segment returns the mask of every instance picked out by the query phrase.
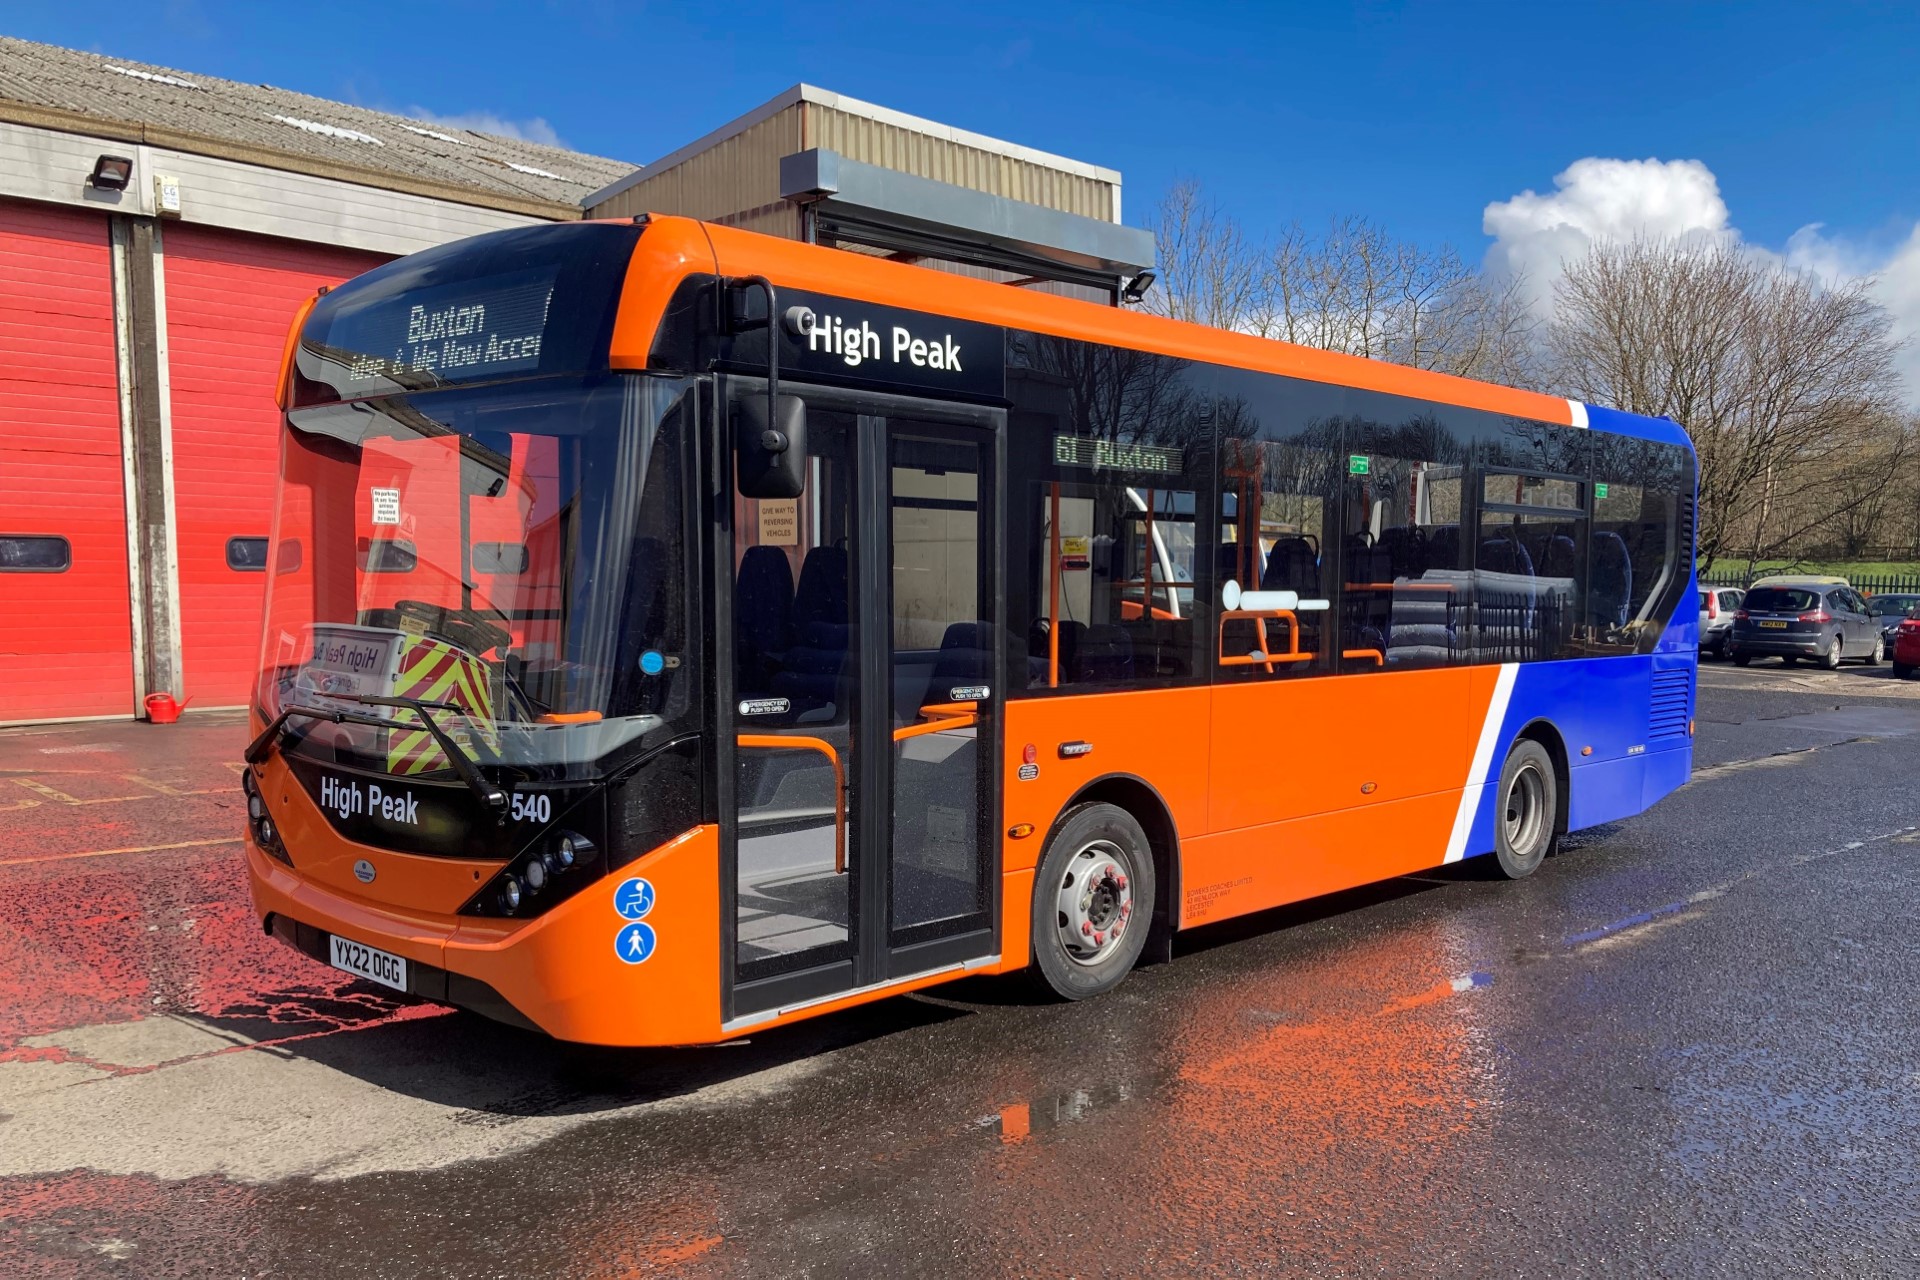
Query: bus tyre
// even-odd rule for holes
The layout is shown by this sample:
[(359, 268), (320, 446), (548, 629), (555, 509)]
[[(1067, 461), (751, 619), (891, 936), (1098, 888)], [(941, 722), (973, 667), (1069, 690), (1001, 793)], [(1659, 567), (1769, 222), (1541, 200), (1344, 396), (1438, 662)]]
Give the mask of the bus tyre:
[(1156, 895), (1151, 847), (1139, 823), (1125, 810), (1103, 803), (1085, 803), (1068, 811), (1049, 844), (1036, 874), (1031, 917), (1032, 977), (1041, 987), (1064, 1000), (1079, 1000), (1102, 994), (1122, 982), (1141, 954), (1151, 925)]
[(1552, 760), (1545, 748), (1529, 738), (1517, 741), (1507, 757), (1497, 788), (1495, 816), (1496, 855), (1501, 872), (1509, 879), (1519, 879), (1531, 874), (1552, 850), (1557, 838), (1557, 780)]

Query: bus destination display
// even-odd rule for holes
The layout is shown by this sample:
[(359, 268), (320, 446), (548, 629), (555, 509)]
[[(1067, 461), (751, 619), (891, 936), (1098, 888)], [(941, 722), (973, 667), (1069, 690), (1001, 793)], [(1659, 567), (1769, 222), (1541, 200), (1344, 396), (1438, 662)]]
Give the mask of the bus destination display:
[(550, 267), (461, 282), (370, 300), (360, 307), (342, 306), (316, 344), (311, 333), (302, 353), (309, 358), (317, 355), (330, 367), (324, 379), (346, 394), (484, 380), (537, 371), (557, 274)]

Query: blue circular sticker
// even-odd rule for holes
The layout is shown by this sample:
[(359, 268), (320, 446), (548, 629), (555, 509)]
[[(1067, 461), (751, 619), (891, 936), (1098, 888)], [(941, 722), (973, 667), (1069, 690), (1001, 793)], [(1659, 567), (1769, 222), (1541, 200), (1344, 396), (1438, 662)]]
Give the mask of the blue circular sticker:
[(646, 650), (640, 657), (639, 662), (640, 668), (645, 675), (658, 675), (665, 668), (665, 659), (661, 653), (653, 650)]
[(625, 881), (617, 887), (614, 897), (614, 906), (619, 915), (628, 920), (640, 920), (650, 912), (655, 902), (655, 891), (649, 880), (642, 878), (633, 878)]
[(641, 921), (636, 921), (621, 928), (616, 938), (616, 952), (620, 960), (628, 964), (640, 964), (646, 962), (654, 952), (657, 941), (655, 932), (651, 926)]

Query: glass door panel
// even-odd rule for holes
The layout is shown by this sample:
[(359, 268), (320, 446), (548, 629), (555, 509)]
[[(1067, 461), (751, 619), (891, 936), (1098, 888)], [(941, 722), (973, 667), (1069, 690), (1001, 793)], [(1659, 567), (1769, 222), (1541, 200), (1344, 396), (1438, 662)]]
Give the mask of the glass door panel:
[(859, 712), (857, 647), (860, 627), (852, 590), (855, 515), (854, 416), (810, 405), (805, 491), (796, 499), (734, 498), (734, 683), (737, 975), (741, 982), (852, 959), (855, 951), (860, 854), (856, 834), (856, 771), (852, 767)]
[(891, 946), (899, 947), (984, 927), (990, 905), (989, 852), (994, 846), (992, 777), (997, 703), (993, 585), (991, 438), (987, 432), (890, 419), (888, 438), (891, 581), (887, 631), (891, 648), (891, 851), (888, 901)]

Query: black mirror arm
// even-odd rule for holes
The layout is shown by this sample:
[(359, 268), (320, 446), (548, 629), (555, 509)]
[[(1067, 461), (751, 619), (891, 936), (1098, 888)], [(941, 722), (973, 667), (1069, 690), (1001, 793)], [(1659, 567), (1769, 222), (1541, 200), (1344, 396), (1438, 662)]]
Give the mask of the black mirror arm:
[(767, 304), (767, 399), (768, 415), (767, 420), (770, 424), (779, 421), (775, 412), (779, 378), (779, 341), (777, 299), (775, 288), (767, 277), (759, 275), (745, 277), (744, 284), (756, 286), (765, 292)]

